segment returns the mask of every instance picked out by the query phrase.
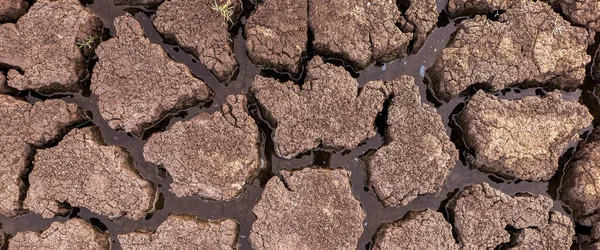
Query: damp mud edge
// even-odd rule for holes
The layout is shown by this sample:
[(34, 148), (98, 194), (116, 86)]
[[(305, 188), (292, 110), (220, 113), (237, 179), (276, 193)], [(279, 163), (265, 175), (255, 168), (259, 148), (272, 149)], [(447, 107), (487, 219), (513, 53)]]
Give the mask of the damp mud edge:
[(377, 1), (359, 0), (90, 0), (0, 0), (0, 234), (3, 249), (65, 248), (130, 249), (600, 249), (600, 100), (596, 86), (600, 81), (600, 2), (593, 0), (510, 1), (426, 0)]

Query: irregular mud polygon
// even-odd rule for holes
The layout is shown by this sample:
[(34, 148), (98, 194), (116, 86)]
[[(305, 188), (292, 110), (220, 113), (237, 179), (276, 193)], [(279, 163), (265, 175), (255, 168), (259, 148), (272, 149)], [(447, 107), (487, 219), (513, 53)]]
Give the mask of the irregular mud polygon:
[(368, 166), (369, 180), (380, 200), (386, 206), (403, 206), (407, 204), (418, 195), (438, 192), (443, 184), (446, 178), (458, 159), (458, 151), (447, 135), (442, 119), (435, 109), (427, 104), (422, 103), (418, 88), (414, 82), (414, 78), (407, 76), (402, 76), (394, 81), (386, 83), (392, 87), (395, 96), (392, 100), (387, 117), (386, 144), (369, 157)]
[(0, 26), (0, 64), (4, 64), (11, 68), (8, 73), (8, 85), (19, 90), (35, 90), (39, 92), (48, 93), (60, 91), (77, 92), (80, 88), (80, 80), (87, 74), (86, 59), (77, 44), (87, 38), (98, 38), (101, 31), (102, 21), (76, 0), (38, 0), (17, 23), (7, 23)]
[[(238, 67), (238, 63), (234, 57), (233, 48), (233, 42), (230, 37), (229, 28), (236, 20), (241, 11), (242, 5), (240, 0), (168, 0), (159, 6), (153, 23), (156, 29), (169, 40), (175, 42), (185, 50), (191, 53), (199, 59), (221, 82), (230, 79), (234, 74)], [(229, 21), (212, 8), (216, 5), (230, 7), (232, 11)]]
[(36, 147), (40, 147), (61, 137), (72, 127), (84, 120), (83, 112), (73, 104), (68, 104), (60, 100), (49, 100), (41, 102), (37, 102), (33, 105), (10, 96), (0, 95), (0, 142), (0, 213), (7, 216), (14, 216), (20, 213), (22, 202), (21, 196), (25, 187), (22, 177), (25, 175)]
[(111, 128), (124, 130), (139, 135), (148, 127), (162, 119), (167, 113), (196, 105), (200, 102), (210, 99), (212, 92), (203, 81), (194, 77), (184, 64), (173, 61), (162, 49), (160, 45), (151, 43), (145, 36), (141, 26), (130, 14), (115, 18), (116, 36), (100, 44), (95, 51), (99, 59), (94, 68), (91, 87), (92, 92), (98, 96), (98, 104), (100, 113)]
[(183, 196), (198, 195), (204, 198), (218, 200), (229, 200), (238, 195), (246, 184), (255, 176), (261, 167), (261, 160), (259, 144), (260, 136), (256, 123), (247, 113), (246, 98), (242, 95), (234, 96), (227, 96), (227, 102), (223, 106), (220, 111), (213, 114), (202, 113), (188, 121), (178, 122), (165, 132), (152, 135), (144, 148), (144, 158), (151, 163), (164, 166), (173, 179), (170, 190), (179, 197)]
[(466, 142), (470, 149), (474, 151), (474, 157), (469, 158), (470, 163), (481, 170), (502, 176), (532, 181), (549, 180), (557, 170), (559, 158), (570, 142), (576, 141), (579, 137), (578, 132), (591, 124), (593, 118), (586, 107), (575, 101), (564, 101), (559, 91), (550, 92), (544, 97), (531, 96), (516, 100), (504, 100), (480, 90), (472, 96), (466, 107), (459, 116), (459, 123), (465, 133)]
[(365, 214), (359, 202), (351, 193), (350, 172), (342, 169), (318, 169), (309, 167), (301, 170), (291, 171), (284, 170), (280, 171), (281, 179), (275, 175), (267, 183), (260, 199), (253, 211), (257, 218), (252, 226), (249, 240), (254, 249), (353, 249), (357, 248), (357, 243), (363, 231), (362, 223), (365, 218)]
[(117, 235), (121, 246), (125, 250), (184, 249), (238, 249), (237, 242), (239, 227), (235, 219), (229, 219), (217, 221), (204, 221), (200, 220), (194, 216), (186, 215), (169, 215), (165, 222), (160, 225), (155, 232), (134, 232), (127, 234)]
[(251, 90), (255, 95), (265, 114), (277, 127), (274, 133), (275, 152), (278, 157), (291, 158), (303, 152), (319, 147), (341, 149), (352, 149), (362, 141), (375, 135), (376, 131), (374, 122), (377, 115), (383, 108), (383, 103), (387, 96), (387, 91), (382, 81), (373, 81), (368, 83), (359, 91), (357, 82), (344, 68), (335, 66), (329, 63), (324, 63), (320, 57), (315, 57), (308, 63), (306, 81), (301, 87), (290, 81), (282, 83), (275, 79), (258, 76), (254, 80)]
[(585, 76), (586, 64), (590, 62), (590, 57), (587, 53), (587, 46), (594, 42), (591, 34), (584, 28), (572, 26), (558, 14), (547, 4), (540, 1), (519, 0), (504, 13), (498, 16), (499, 21), (491, 21), (485, 16), (480, 16), (460, 22), (454, 37), (443, 51), (429, 71), (437, 97), (447, 101), (473, 85), (478, 84), (495, 91), (511, 86), (543, 86), (573, 89), (582, 84)]
[(365, 68), (375, 61), (390, 61), (407, 55), (407, 48), (414, 35), (410, 33), (403, 33), (397, 25), (401, 19), (401, 14), (395, 1), (389, 0), (374, 1), (362, 0), (308, 0), (309, 20), (309, 26), (314, 35), (313, 44), (317, 54), (342, 59), (359, 68)]
[(511, 235), (506, 228), (513, 228), (517, 230), (517, 241), (524, 248), (542, 245), (556, 243), (551, 249), (569, 249), (574, 231), (574, 225), (567, 217), (557, 212), (549, 212), (553, 205), (552, 200), (548, 197), (540, 195), (522, 194), (511, 196), (491, 187), (486, 183), (466, 187), (452, 199), (448, 205), (448, 209), (451, 216), (459, 245), (463, 249), (493, 249), (503, 243), (511, 242)]
[(398, 221), (391, 223), (385, 224), (380, 228), (375, 236), (372, 250), (383, 250), (410, 249), (418, 250), (422, 249), (439, 250), (458, 250), (458, 245), (456, 244), (452, 234), (452, 226), (444, 218), (443, 214), (432, 210), (426, 210), (417, 212), (411, 211), (405, 217)]
[(37, 249), (48, 249), (99, 250), (108, 250), (110, 247), (110, 242), (109, 235), (100, 231), (83, 219), (78, 218), (74, 218), (63, 222), (56, 221), (51, 224), (50, 227), (42, 232), (30, 231), (17, 233), (15, 236), (9, 239), (8, 250)]
[(124, 216), (131, 219), (141, 219), (154, 209), (156, 189), (152, 183), (141, 178), (134, 167), (131, 155), (125, 149), (115, 146), (107, 146), (103, 141), (98, 127), (88, 127), (80, 129), (74, 129), (66, 135), (60, 143), (54, 147), (38, 151), (35, 157), (35, 162), (33, 170), (29, 176), (30, 186), (23, 207), (46, 218), (50, 218), (56, 215), (63, 215), (71, 210), (65, 204), (75, 207), (84, 207), (95, 213), (106, 216), (111, 219), (116, 219)]
[(308, 41), (307, 21), (308, 17), (306, 0), (266, 0), (261, 3), (258, 8), (250, 17), (245, 27), (247, 53), (249, 57), (254, 63), (263, 65), (281, 72), (288, 71), (286, 72), (297, 73), (301, 70), (301, 57), (306, 54), (306, 44)]

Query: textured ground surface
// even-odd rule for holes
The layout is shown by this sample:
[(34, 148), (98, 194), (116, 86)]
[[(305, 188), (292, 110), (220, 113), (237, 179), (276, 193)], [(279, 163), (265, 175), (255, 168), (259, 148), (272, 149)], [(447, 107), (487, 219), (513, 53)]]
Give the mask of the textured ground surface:
[(119, 147), (105, 145), (99, 131), (96, 127), (88, 127), (81, 129), (74, 129), (66, 135), (58, 145), (49, 149), (39, 150), (35, 157), (35, 166), (29, 177), (30, 186), (24, 204), (25, 208), (46, 218), (50, 218), (57, 214), (64, 214), (70, 211), (64, 204), (86, 207), (92, 211), (110, 218), (117, 219), (124, 216), (128, 218), (137, 219), (143, 218), (154, 209), (156, 190), (153, 184), (141, 178), (136, 172), (129, 152)]
[(494, 91), (502, 90), (506, 87), (518, 85), (543, 86), (547, 85), (568, 88), (574, 88), (582, 84), (585, 76), (585, 65), (590, 61), (590, 57), (586, 52), (588, 46), (593, 42), (592, 35), (585, 29), (571, 25), (545, 3), (525, 0), (517, 0), (506, 12), (498, 16), (498, 21), (491, 21), (481, 15), (460, 23), (454, 38), (443, 51), (433, 66), (429, 69), (437, 96), (442, 99), (449, 100), (472, 85), (480, 84)]
[(55, 222), (47, 229), (42, 232), (35, 232), (31, 231), (25, 232), (20, 232), (11, 238), (8, 249), (12, 250), (23, 249), (64, 249), (108, 250), (110, 246), (108, 234), (102, 232), (84, 220), (78, 218), (74, 218), (63, 223)]
[(526, 180), (549, 180), (559, 168), (559, 158), (570, 143), (578, 138), (578, 132), (591, 124), (593, 118), (586, 107), (574, 101), (564, 101), (559, 91), (549, 93), (544, 97), (528, 97), (518, 100), (503, 100), (479, 90), (471, 99), (459, 119), (465, 134), (467, 144), (474, 152), (474, 156), (469, 159), (474, 166), (488, 172), (503, 176)]
[(354, 248), (362, 232), (362, 222), (365, 216), (360, 204), (352, 195), (349, 182), (350, 172), (340, 169), (331, 170), (327, 169), (306, 168), (302, 170), (281, 172), (282, 178), (274, 177), (267, 183), (259, 203), (254, 207), (253, 211), (257, 218), (251, 229), (250, 240), (254, 249), (347, 249)]
[(92, 92), (99, 97), (98, 106), (103, 117), (112, 129), (120, 129), (140, 135), (144, 129), (159, 121), (166, 113), (191, 106), (209, 99), (211, 95), (211, 91), (204, 82), (192, 76), (187, 67), (170, 59), (159, 45), (151, 43), (145, 36), (139, 23), (132, 16), (127, 15), (115, 18), (116, 37), (101, 43), (96, 50), (99, 60), (94, 69), (91, 88)]
[(435, 193), (439, 191), (449, 173), (458, 159), (458, 152), (446, 133), (442, 120), (433, 107), (422, 103), (418, 88), (414, 82), (414, 78), (402, 75), (399, 79), (387, 83), (391, 88), (394, 96), (390, 104), (387, 122), (387, 144), (375, 152), (368, 161), (368, 167), (369, 179), (379, 198), (385, 206), (404, 206), (420, 194)]
[(48, 93), (58, 91), (78, 91), (80, 87), (79, 82), (86, 74), (86, 59), (76, 43), (90, 37), (97, 40), (100, 33), (102, 23), (100, 19), (85, 8), (76, 0), (42, 0), (36, 2), (23, 17), (18, 20), (16, 24), (12, 23), (7, 23), (0, 25), (0, 63), (12, 67), (8, 72), (8, 85), (19, 90), (31, 89)]
[(252, 85), (251, 91), (255, 93), (257, 100), (269, 118), (277, 127), (274, 135), (275, 151), (278, 156), (290, 158), (311, 149), (321, 146), (327, 148), (350, 149), (356, 146), (362, 141), (375, 135), (374, 119), (383, 108), (383, 103), (386, 97), (384, 84), (379, 81), (370, 82), (359, 92), (357, 83), (345, 69), (328, 63), (324, 63), (319, 56), (309, 62), (307, 70), (306, 82), (301, 88), (290, 81), (281, 83), (275, 79), (257, 76)]
[(0, 171), (0, 249), (303, 249), (600, 249), (598, 150), (600, 111), (600, 75), (596, 2), (589, 0), (474, 0), (376, 0), (97, 0), (91, 1), (57, 0), (27, 1), (29, 8), (15, 0), (0, 0)]
[[(189, 0), (171, 0), (163, 2), (159, 7), (153, 23), (158, 31), (163, 34), (166, 38), (178, 44), (183, 48), (199, 58), (201, 63), (205, 65), (220, 81), (224, 81), (233, 76), (238, 67), (238, 64), (233, 53), (233, 43), (228, 32), (229, 27), (238, 15), (241, 8), (241, 2), (238, 0)], [(212, 8), (214, 4), (221, 6), (226, 6), (232, 8), (231, 21), (229, 21)]]
[(239, 226), (235, 220), (231, 219), (216, 221), (202, 221), (190, 215), (170, 215), (165, 222), (160, 225), (155, 232), (134, 232), (118, 236), (121, 246), (125, 250), (134, 250), (185, 249), (237, 249), (237, 236), (239, 230)]
[(24, 182), (22, 178), (26, 172), (36, 148), (44, 145), (62, 136), (72, 127), (83, 121), (83, 112), (73, 104), (68, 104), (59, 100), (50, 100), (32, 105), (24, 101), (5, 95), (0, 95), (0, 117), (4, 117), (0, 121), (0, 213), (9, 216), (14, 216), (19, 213), (22, 205), (22, 193), (26, 191)]
[(197, 116), (192, 120), (178, 123), (166, 132), (154, 134), (149, 140), (144, 149), (144, 156), (148, 161), (165, 167), (174, 180), (170, 190), (178, 196), (198, 195), (204, 198), (218, 200), (228, 200), (239, 194), (246, 183), (256, 176), (262, 161), (259, 150), (259, 144), (260, 136), (254, 119), (248, 116), (245, 96), (240, 95), (236, 96), (229, 96), (220, 111), (211, 115), (205, 113)]

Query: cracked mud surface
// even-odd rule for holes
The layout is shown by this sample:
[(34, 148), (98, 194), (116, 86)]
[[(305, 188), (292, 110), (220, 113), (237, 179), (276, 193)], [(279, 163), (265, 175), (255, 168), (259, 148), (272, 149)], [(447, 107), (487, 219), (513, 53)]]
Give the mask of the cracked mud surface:
[[(4, 130), (0, 147), (3, 163), (16, 171), (6, 174), (14, 202), (7, 200), (8, 211), (0, 213), (0, 235), (9, 250), (37, 243), (47, 249), (77, 247), (83, 238), (91, 249), (200, 249), (481, 249), (589, 249), (600, 248), (600, 220), (596, 220), (594, 187), (596, 179), (583, 175), (595, 172), (595, 132), (589, 132), (591, 117), (600, 117), (600, 103), (595, 86), (598, 82), (585, 74), (599, 43), (593, 43), (594, 31), (575, 21), (577, 11), (568, 14), (557, 2), (481, 1), (471, 7), (463, 0), (431, 1), (295, 0), (293, 9), (280, 6), (286, 1), (232, 1), (233, 15), (230, 23), (212, 8), (215, 1), (178, 1), (98, 0), (82, 3), (63, 0), (42, 0), (33, 5), (22, 19), (33, 24), (27, 37), (42, 37), (20, 54), (48, 53), (47, 61), (27, 63), (77, 75), (70, 85), (53, 80), (48, 88), (25, 68), (11, 63), (13, 58), (0, 53), (0, 96), (23, 107), (24, 112), (6, 111), (0, 118)], [(467, 141), (470, 132), (461, 119), (468, 113), (483, 116), (485, 109), (506, 120), (537, 117), (533, 122), (520, 124), (498, 138), (522, 139), (520, 144), (543, 140), (551, 141), (551, 151), (526, 146), (522, 155), (550, 154), (534, 165), (541, 180), (525, 181), (482, 171), (471, 160), (481, 158)], [(537, 82), (522, 77), (509, 83), (492, 84), (498, 77), (464, 85), (446, 99), (438, 90), (437, 66), (447, 49), (479, 27), (489, 27), (463, 42), (485, 62), (516, 61), (521, 67), (534, 61), (548, 71), (524, 76), (547, 77)], [(68, 58), (82, 64), (48, 64), (59, 54), (45, 51), (69, 51)], [(518, 112), (509, 113), (489, 106), (502, 103), (522, 103)], [(474, 74), (503, 74), (501, 68), (472, 66)], [(479, 111), (468, 111), (483, 92), (490, 97)], [(77, 47), (77, 40), (92, 35), (96, 36), (90, 49)], [(52, 32), (40, 27), (62, 17), (66, 22)], [(91, 12), (104, 24), (102, 31), (86, 18)], [(79, 28), (66, 21), (82, 17), (87, 24)], [(27, 77), (32, 86), (19, 88), (18, 82)], [(502, 45), (474, 47), (483, 40)], [(463, 16), (471, 10), (470, 16), (447, 20), (446, 15)], [(252, 39), (259, 39), (260, 48), (251, 49)], [(384, 200), (379, 185), (391, 191)], [(491, 130), (482, 128), (474, 134), (489, 134)], [(536, 40), (532, 33), (552, 36)], [(37, 9), (43, 5), (71, 7)], [(0, 51), (17, 46), (0, 44)], [(265, 28), (277, 31), (277, 40)], [(2, 86), (2, 76), (6, 76), (8, 86)], [(46, 107), (32, 114), (34, 106)], [(539, 126), (557, 120), (555, 126)]]
[(216, 200), (229, 200), (238, 195), (246, 184), (250, 182), (262, 166), (259, 145), (260, 136), (255, 121), (248, 115), (246, 107), (247, 102), (245, 96), (241, 95), (235, 96), (227, 96), (227, 103), (222, 106), (220, 111), (211, 115), (204, 113), (197, 116), (191, 120), (174, 124), (172, 128), (164, 132), (152, 135), (144, 148), (144, 156), (147, 161), (157, 165), (164, 166), (173, 179), (170, 191), (179, 196), (186, 196), (197, 195), (204, 198)]
[(440, 99), (448, 100), (475, 84), (481, 84), (494, 91), (517, 85), (538, 86), (558, 86), (564, 88), (575, 88), (583, 83), (586, 74), (585, 65), (590, 62), (590, 56), (586, 53), (587, 47), (593, 43), (593, 35), (583, 28), (574, 26), (561, 18), (547, 3), (522, 0), (516, 0), (513, 5), (497, 17), (499, 21), (491, 21), (485, 16), (479, 15), (472, 19), (465, 20), (458, 25), (458, 30), (453, 39), (429, 71), (431, 75), (435, 92)]
[(134, 232), (117, 236), (124, 250), (171, 249), (237, 249), (237, 234), (239, 230), (239, 226), (234, 219), (230, 219), (219, 221), (202, 221), (190, 215), (170, 215), (165, 222), (160, 225), (155, 232)]
[(10, 243), (8, 249), (14, 250), (19, 249), (65, 249), (108, 250), (110, 246), (109, 235), (102, 232), (86, 221), (78, 218), (73, 218), (63, 223), (59, 222), (55, 222), (47, 229), (42, 232), (36, 232), (32, 231), (24, 232), (20, 232), (10, 239)]
[(491, 94), (487, 94), (480, 90), (470, 100), (458, 120), (465, 132), (466, 143), (474, 151), (474, 156), (469, 158), (474, 167), (502, 176), (520, 179), (537, 181), (550, 179), (558, 169), (559, 158), (570, 142), (579, 138), (578, 132), (591, 125), (593, 118), (586, 107), (576, 102), (562, 100), (562, 96), (559, 91), (550, 92), (544, 97), (527, 97), (517, 100), (501, 100)]

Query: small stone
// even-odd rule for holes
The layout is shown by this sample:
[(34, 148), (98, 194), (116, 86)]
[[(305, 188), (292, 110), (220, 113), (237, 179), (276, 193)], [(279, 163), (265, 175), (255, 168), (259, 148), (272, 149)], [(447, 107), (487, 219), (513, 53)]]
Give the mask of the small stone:
[(385, 224), (380, 228), (375, 236), (373, 246), (373, 250), (419, 249), (459, 250), (452, 233), (452, 226), (446, 221), (441, 213), (428, 209), (420, 212), (410, 212), (401, 220), (391, 223)]
[(91, 91), (98, 96), (98, 104), (100, 113), (111, 128), (124, 130), (139, 135), (143, 134), (144, 129), (154, 124), (164, 117), (167, 113), (196, 105), (200, 102), (210, 99), (212, 92), (205, 83), (193, 76), (184, 64), (176, 62), (169, 58), (159, 45), (151, 43), (145, 36), (141, 26), (130, 14), (115, 18), (116, 36), (100, 44), (95, 51), (99, 59), (94, 68), (91, 82)]
[[(159, 6), (153, 23), (158, 32), (162, 33), (165, 38), (170, 41), (175, 42), (185, 50), (197, 57), (221, 82), (230, 79), (238, 68), (238, 64), (234, 56), (233, 49), (233, 42), (230, 36), (229, 30), (229, 26), (236, 22), (237, 18), (241, 12), (242, 5), (240, 0), (170, 0), (164, 2)], [(221, 15), (218, 11), (213, 9), (215, 4), (230, 7), (232, 12), (229, 20)]]
[(367, 164), (370, 182), (384, 206), (405, 206), (418, 195), (438, 192), (443, 184), (446, 178), (458, 159), (458, 151), (448, 137), (441, 118), (434, 108), (426, 104), (422, 103), (418, 88), (414, 82), (414, 78), (407, 76), (402, 76), (393, 82), (385, 83), (393, 86), (395, 95), (390, 106), (387, 121), (386, 144), (370, 156)]
[(594, 0), (553, 0), (549, 2), (553, 2), (558, 3), (562, 11), (565, 15), (572, 23), (586, 27), (591, 29), (597, 32), (600, 32), (600, 1)]
[(550, 215), (549, 224), (542, 228), (526, 228), (519, 231), (516, 237), (516, 246), (509, 249), (521, 249), (525, 250), (532, 249), (554, 249), (558, 250), (560, 249), (569, 250), (573, 242), (573, 237), (575, 233), (573, 222), (567, 216), (551, 210)]
[(299, 73), (301, 66), (301, 57), (306, 54), (306, 44), (308, 40), (307, 21), (308, 17), (306, 0), (265, 0), (259, 5), (257, 10), (250, 17), (245, 27), (247, 53), (249, 57), (254, 63), (263, 65), (281, 72), (285, 71), (293, 73)]
[(342, 169), (318, 169), (310, 167), (301, 170), (291, 171), (284, 170), (280, 171), (281, 179), (275, 175), (267, 183), (261, 197), (253, 211), (257, 218), (252, 226), (249, 240), (254, 249), (356, 249), (358, 241), (363, 231), (362, 223), (366, 216), (359, 202), (352, 194), (350, 180), (350, 172)]
[(0, 0), (0, 23), (10, 22), (14, 22), (26, 13), (29, 6), (28, 2), (24, 0)]
[(375, 61), (387, 62), (407, 55), (407, 48), (414, 35), (410, 33), (403, 33), (397, 25), (400, 23), (401, 15), (395, 1), (389, 0), (380, 1), (358, 0), (309, 0), (308, 8), (309, 26), (314, 35), (313, 44), (317, 54), (344, 59), (357, 68), (365, 68)]
[(600, 208), (600, 173), (600, 129), (596, 128), (588, 137), (585, 143), (582, 144), (575, 154), (569, 165), (566, 168), (560, 189), (560, 199), (570, 206), (573, 212), (574, 216), (581, 225), (590, 226), (599, 219), (598, 211)]
[(303, 152), (319, 147), (341, 149), (352, 149), (362, 141), (375, 135), (376, 131), (374, 122), (377, 115), (383, 108), (383, 104), (387, 96), (386, 89), (382, 81), (370, 81), (359, 93), (358, 84), (344, 68), (325, 63), (320, 57), (315, 57), (308, 64), (305, 82), (301, 87), (290, 81), (282, 83), (275, 79), (260, 76), (256, 76), (251, 89), (270, 121), (277, 125), (274, 134), (275, 152), (277, 156), (289, 159)]
[(194, 195), (198, 195), (204, 198), (216, 200), (230, 200), (239, 194), (245, 185), (251, 181), (257, 174), (261, 167), (260, 145), (260, 135), (255, 121), (247, 114), (246, 99), (243, 95), (234, 96), (230, 95), (220, 111), (213, 114), (202, 113), (188, 121), (174, 123), (172, 128), (164, 132), (152, 135), (144, 147), (144, 156), (146, 160), (154, 164), (164, 166), (173, 179), (170, 190), (179, 197)]
[(124, 250), (185, 249), (237, 249), (237, 237), (239, 230), (239, 226), (235, 219), (229, 219), (217, 221), (202, 221), (194, 216), (186, 215), (169, 215), (165, 222), (160, 225), (155, 232), (134, 232), (127, 234), (118, 235), (119, 242)]
[(80, 90), (80, 80), (87, 74), (86, 57), (79, 49), (77, 43), (89, 37), (98, 38), (101, 31), (102, 21), (76, 0), (39, 0), (30, 8), (29, 12), (19, 19), (16, 24), (12, 23), (6, 23), (0, 26), (0, 63), (12, 68), (8, 71), (8, 85), (19, 90), (35, 90), (42, 93), (63, 92), (75, 92)]
[(45, 218), (50, 218), (56, 215), (63, 215), (71, 211), (65, 204), (75, 207), (84, 207), (95, 213), (106, 216), (110, 219), (117, 219), (124, 216), (131, 219), (140, 219), (153, 210), (156, 196), (156, 189), (152, 183), (141, 178), (134, 167), (131, 155), (123, 148), (115, 146), (107, 146), (103, 141), (100, 131), (97, 127), (88, 127), (80, 129), (74, 129), (66, 135), (58, 145), (54, 147), (38, 151), (35, 157), (35, 165), (29, 177), (30, 186), (24, 202), (24, 208)]
[(35, 148), (43, 146), (60, 138), (71, 128), (84, 120), (84, 113), (73, 104), (68, 104), (60, 100), (49, 100), (32, 104), (20, 100), (16, 98), (0, 94), (0, 117), (4, 118), (0, 120), (0, 214), (11, 217), (20, 213), (23, 194), (25, 190), (25, 185), (22, 178), (26, 173), (30, 164), (30, 160), (35, 152)]
[(451, 200), (447, 207), (454, 222), (455, 233), (461, 249), (493, 249), (500, 244), (510, 242), (511, 236), (506, 227), (516, 228), (518, 248), (533, 249), (549, 249), (541, 246), (552, 246), (551, 249), (569, 249), (571, 244), (574, 231), (573, 224), (568, 217), (556, 212), (549, 212), (553, 205), (552, 200), (548, 197), (540, 195), (522, 194), (511, 196), (491, 187), (486, 183), (466, 187)]
[(519, 100), (503, 100), (480, 90), (471, 98), (466, 107), (459, 116), (459, 123), (465, 132), (466, 143), (474, 152), (474, 157), (469, 157), (469, 162), (479, 169), (505, 177), (534, 181), (549, 180), (557, 170), (559, 158), (570, 142), (576, 141), (579, 137), (578, 132), (591, 124), (593, 118), (586, 107), (575, 101), (564, 101), (559, 91), (550, 92), (543, 98), (535, 96), (525, 97)]
[(498, 16), (498, 21), (489, 20), (484, 16), (480, 16), (460, 22), (453, 38), (429, 70), (429, 74), (432, 79), (433, 89), (438, 97), (447, 101), (473, 85), (479, 84), (493, 91), (501, 90), (511, 86), (536, 86), (559, 87), (567, 89), (573, 89), (582, 84), (586, 74), (586, 66), (591, 58), (587, 53), (588, 45), (593, 44), (593, 36), (584, 28), (572, 26), (566, 21), (547, 4), (541, 1), (518, 0), (506, 12)]
[(50, 227), (42, 232), (35, 231), (19, 232), (13, 237), (9, 239), (8, 250), (29, 249), (77, 249), (100, 250), (108, 250), (110, 247), (110, 242), (109, 235), (100, 231), (96, 228), (84, 220), (79, 218), (75, 218), (62, 222), (56, 221), (51, 224)]

